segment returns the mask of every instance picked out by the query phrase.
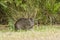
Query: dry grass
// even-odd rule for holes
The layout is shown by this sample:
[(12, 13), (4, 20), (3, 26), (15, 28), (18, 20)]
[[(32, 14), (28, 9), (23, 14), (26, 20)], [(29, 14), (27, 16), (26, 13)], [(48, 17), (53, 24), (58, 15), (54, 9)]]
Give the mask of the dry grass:
[(16, 32), (0, 32), (0, 40), (60, 40), (60, 29), (52, 28), (45, 28), (43, 31), (43, 29), (39, 31), (32, 30), (30, 31)]

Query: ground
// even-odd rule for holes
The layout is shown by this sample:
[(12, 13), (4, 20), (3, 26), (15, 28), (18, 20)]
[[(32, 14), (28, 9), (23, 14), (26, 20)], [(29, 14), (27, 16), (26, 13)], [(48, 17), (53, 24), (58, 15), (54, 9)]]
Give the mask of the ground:
[(13, 31), (14, 32), (9, 31), (5, 32), (0, 32), (0, 40), (60, 40), (60, 26), (56, 25), (58, 26), (55, 25), (53, 26), (41, 26), (39, 31), (38, 29), (40, 28), (37, 28), (26, 31), (15, 32)]

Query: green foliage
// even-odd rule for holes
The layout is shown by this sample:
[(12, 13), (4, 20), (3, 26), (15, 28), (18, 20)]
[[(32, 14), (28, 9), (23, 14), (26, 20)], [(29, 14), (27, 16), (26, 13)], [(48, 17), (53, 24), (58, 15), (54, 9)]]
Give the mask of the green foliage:
[(11, 19), (7, 20), (9, 21), (8, 24), (10, 32), (11, 31), (15, 30), (14, 25), (14, 21)]
[(54, 11), (54, 13), (58, 11), (59, 8), (60, 10), (60, 1), (58, 4), (57, 2), (54, 6), (53, 13)]
[[(40, 23), (41, 23), (42, 20), (42, 24), (51, 24), (56, 22), (56, 20), (60, 22), (59, 16), (58, 16), (60, 12), (59, 9), (60, 9), (60, 1), (59, 0), (0, 0), (0, 9), (4, 9), (2, 11), (4, 14), (6, 14), (7, 17), (8, 18), (8, 20), (13, 20), (13, 21), (8, 21), (8, 23), (11, 27), (12, 28), (12, 25), (14, 25), (14, 22), (20, 18), (22, 17), (25, 17), (25, 18), (33, 18), (33, 19), (38, 21), (39, 19)], [(59, 19), (59, 20), (57, 20), (57, 19)], [(59, 13), (58, 13), (59, 10)], [(1, 12), (1, 10), (0, 11)], [(4, 18), (4, 17), (3, 17)], [(58, 17), (58, 18), (57, 18)], [(54, 22), (55, 21), (55, 22)]]

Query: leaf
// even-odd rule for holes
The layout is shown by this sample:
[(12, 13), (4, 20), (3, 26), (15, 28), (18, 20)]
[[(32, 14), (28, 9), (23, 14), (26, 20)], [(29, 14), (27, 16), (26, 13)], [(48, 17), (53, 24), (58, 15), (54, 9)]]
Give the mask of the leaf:
[(16, 6), (20, 6), (18, 5), (22, 4), (22, 0), (15, 0), (16, 4)]
[(5, 4), (0, 2), (0, 3), (4, 8), (8, 8), (7, 7)]
[(54, 6), (54, 10), (52, 11), (56, 12), (60, 7), (60, 1), (58, 4), (57, 2)]

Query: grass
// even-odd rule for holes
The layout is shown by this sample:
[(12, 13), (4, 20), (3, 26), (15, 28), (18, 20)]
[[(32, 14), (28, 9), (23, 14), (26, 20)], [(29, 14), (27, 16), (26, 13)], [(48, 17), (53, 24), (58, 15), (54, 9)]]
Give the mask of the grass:
[(26, 31), (20, 31), (16, 32), (12, 31), (0, 31), (0, 40), (60, 40), (60, 28), (59, 30), (60, 26), (60, 25), (52, 25), (54, 26), (50, 25), (41, 25), (40, 27), (34, 26), (34, 28), (30, 30)]

